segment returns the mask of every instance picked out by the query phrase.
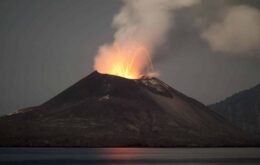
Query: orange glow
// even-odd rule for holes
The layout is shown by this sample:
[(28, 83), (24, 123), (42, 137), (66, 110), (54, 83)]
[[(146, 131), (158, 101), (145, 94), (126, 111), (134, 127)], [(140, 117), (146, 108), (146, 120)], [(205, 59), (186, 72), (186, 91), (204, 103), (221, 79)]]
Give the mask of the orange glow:
[(135, 160), (138, 156), (142, 155), (145, 151), (143, 149), (139, 148), (104, 148), (106, 149), (101, 149), (102, 156), (106, 159), (117, 160)]
[(100, 49), (98, 55), (95, 59), (95, 69), (99, 72), (101, 73), (114, 75), (130, 79), (137, 79), (144, 75), (149, 75), (150, 73), (153, 69), (153, 67), (149, 51), (144, 46), (131, 43), (127, 46), (123, 46), (118, 43), (114, 43), (113, 45), (109, 46), (105, 46)]

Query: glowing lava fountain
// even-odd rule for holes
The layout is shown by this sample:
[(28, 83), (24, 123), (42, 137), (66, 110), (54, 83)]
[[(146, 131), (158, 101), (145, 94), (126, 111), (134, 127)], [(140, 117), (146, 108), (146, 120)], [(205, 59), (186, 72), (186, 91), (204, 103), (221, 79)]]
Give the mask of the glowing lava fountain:
[(98, 56), (95, 59), (95, 68), (99, 73), (114, 75), (130, 79), (137, 79), (143, 76), (156, 76), (156, 74), (153, 70), (153, 66), (150, 54), (148, 50), (145, 46), (138, 44), (127, 44), (130, 46), (123, 46), (118, 43), (115, 43), (110, 46), (104, 46), (100, 48)]

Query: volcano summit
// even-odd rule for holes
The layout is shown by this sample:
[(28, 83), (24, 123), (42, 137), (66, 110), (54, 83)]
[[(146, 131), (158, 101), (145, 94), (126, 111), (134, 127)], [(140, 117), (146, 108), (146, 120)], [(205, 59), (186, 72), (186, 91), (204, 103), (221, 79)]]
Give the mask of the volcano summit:
[(23, 109), (0, 118), (0, 146), (75, 146), (98, 147), (124, 147), (128, 146), (161, 147), (188, 146), (230, 146), (243, 145), (248, 142), (246, 135), (240, 130), (233, 126), (221, 117), (207, 108), (207, 107), (195, 100), (182, 94), (156, 78), (144, 78), (132, 80), (105, 74), (101, 74), (95, 71), (91, 74), (40, 106)]

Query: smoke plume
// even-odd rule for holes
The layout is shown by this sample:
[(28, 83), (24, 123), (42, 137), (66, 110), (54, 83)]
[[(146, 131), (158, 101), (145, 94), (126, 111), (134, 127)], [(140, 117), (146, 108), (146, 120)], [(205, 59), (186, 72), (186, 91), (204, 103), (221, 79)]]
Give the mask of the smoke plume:
[(201, 37), (207, 41), (212, 49), (212, 50), (227, 53), (236, 54), (240, 54), (259, 49), (260, 43), (260, 14), (259, 10), (253, 7), (248, 6), (244, 5), (235, 6), (231, 7), (224, 13), (221, 21), (216, 23), (211, 24), (202, 34)]
[[(131, 59), (135, 58), (133, 66), (134, 66), (136, 72), (144, 74), (145, 71), (150, 64), (149, 60), (150, 56), (154, 51), (156, 47), (163, 43), (166, 39), (167, 33), (174, 25), (174, 12), (178, 9), (191, 6), (199, 2), (201, 0), (123, 0), (123, 5), (119, 13), (115, 15), (114, 19), (112, 24), (116, 31), (114, 35), (114, 42), (111, 44), (104, 45), (100, 47), (98, 54), (95, 59), (95, 69), (99, 71), (104, 73), (109, 72), (106, 70), (111, 70), (111, 67), (116, 65), (120, 68), (119, 64), (115, 64), (114, 60), (117, 53), (117, 60), (123, 63), (129, 63)], [(113, 66), (111, 66), (112, 62)]]

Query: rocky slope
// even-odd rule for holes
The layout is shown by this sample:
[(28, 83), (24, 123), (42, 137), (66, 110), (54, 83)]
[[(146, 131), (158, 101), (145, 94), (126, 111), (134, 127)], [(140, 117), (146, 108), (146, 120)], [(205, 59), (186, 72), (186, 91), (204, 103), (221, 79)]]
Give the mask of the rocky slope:
[(210, 104), (210, 108), (224, 117), (237, 126), (241, 128), (246, 131), (250, 132), (253, 135), (258, 138), (260, 138), (260, 84), (252, 88), (238, 93), (218, 103), (211, 105)]
[(40, 106), (20, 110), (13, 114), (4, 116), (0, 118), (0, 146), (76, 146), (99, 147), (124, 147), (128, 146), (163, 147), (186, 146), (237, 146), (251, 144), (247, 136), (239, 129), (233, 126), (223, 118), (199, 102), (177, 91), (158, 79), (154, 78), (144, 78), (136, 80), (131, 80), (115, 76), (94, 72), (58, 95)]

